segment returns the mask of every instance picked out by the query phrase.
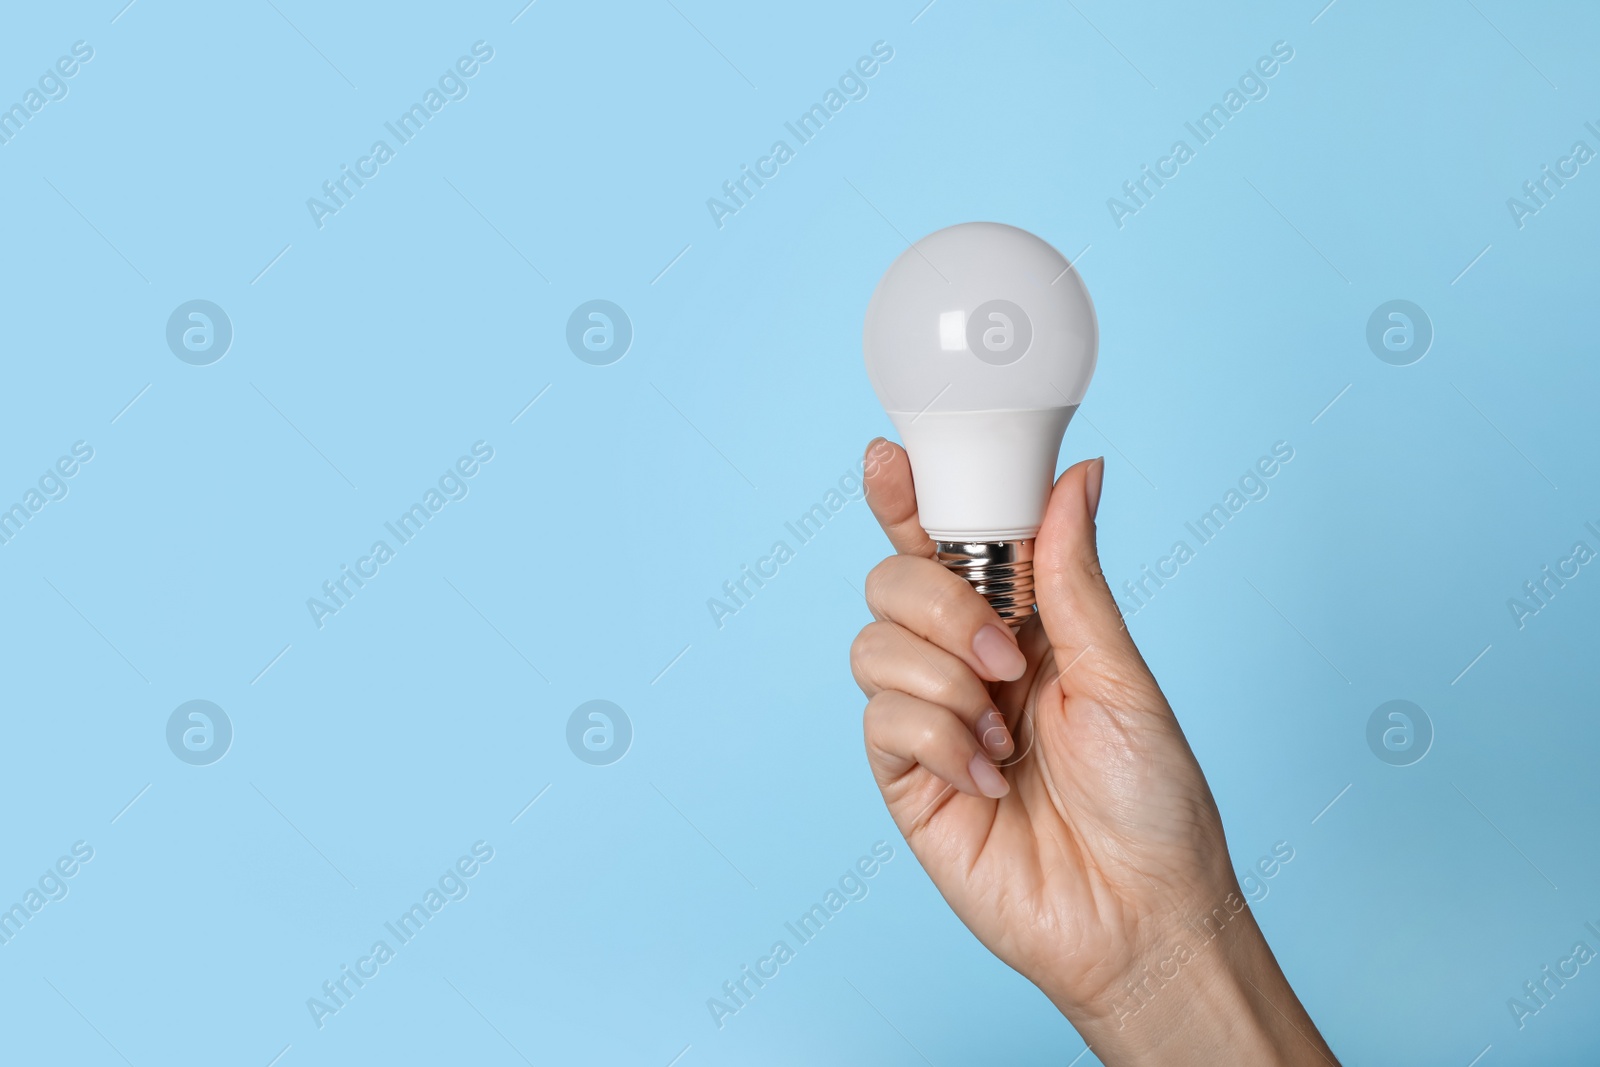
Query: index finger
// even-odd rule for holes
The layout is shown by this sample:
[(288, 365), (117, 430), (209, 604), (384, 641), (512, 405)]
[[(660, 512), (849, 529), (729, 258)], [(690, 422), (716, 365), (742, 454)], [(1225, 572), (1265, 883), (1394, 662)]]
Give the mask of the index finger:
[(880, 437), (869, 443), (865, 454), (863, 481), (869, 506), (898, 554), (935, 558), (936, 546), (920, 525), (913, 479), (909, 457), (903, 448)]

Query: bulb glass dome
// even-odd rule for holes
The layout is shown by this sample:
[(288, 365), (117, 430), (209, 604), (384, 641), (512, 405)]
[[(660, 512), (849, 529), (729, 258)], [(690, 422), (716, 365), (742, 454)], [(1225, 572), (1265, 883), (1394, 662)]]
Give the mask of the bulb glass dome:
[(1033, 538), (1042, 520), (1063, 433), (1085, 393), (1097, 362), (1098, 328), (1093, 304), (1075, 268), (1046, 241), (1018, 227), (979, 221), (952, 226), (923, 238), (896, 259), (878, 284), (866, 312), (863, 340), (868, 376), (911, 456), (921, 522), (936, 542), (994, 542)]

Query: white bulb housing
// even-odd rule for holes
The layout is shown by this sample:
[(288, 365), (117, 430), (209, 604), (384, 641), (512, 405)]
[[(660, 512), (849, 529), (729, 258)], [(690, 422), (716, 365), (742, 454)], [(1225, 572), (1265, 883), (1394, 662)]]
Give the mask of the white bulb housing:
[[(971, 545), (1032, 540), (1042, 523), (1064, 432), (1086, 391), (1096, 363), (1099, 330), (1093, 305), (1078, 273), (1056, 249), (1035, 235), (1005, 224), (978, 222), (951, 226), (924, 237), (895, 260), (878, 284), (866, 312), (863, 344), (868, 377), (910, 455), (921, 523), (933, 541)], [(1032, 611), (1030, 566), (1028, 611)]]

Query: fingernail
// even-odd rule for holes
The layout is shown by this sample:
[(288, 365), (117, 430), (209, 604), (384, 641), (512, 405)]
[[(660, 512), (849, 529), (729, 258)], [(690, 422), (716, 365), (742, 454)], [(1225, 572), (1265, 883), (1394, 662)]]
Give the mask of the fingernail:
[(1013, 747), (1013, 742), (1003, 716), (996, 710), (992, 709), (978, 719), (977, 730), (980, 741), (994, 758), (1000, 759), (1009, 755)]
[(1104, 470), (1104, 457), (1099, 457), (1091, 462), (1086, 474), (1086, 494), (1088, 511), (1092, 522), (1096, 515), (1102, 489)]
[(1012, 638), (994, 624), (986, 624), (973, 638), (974, 653), (985, 668), (998, 679), (1007, 681), (1019, 679), (1026, 669), (1026, 659)]
[(1001, 773), (987, 757), (980, 753), (973, 756), (969, 764), (969, 771), (976, 785), (984, 796), (997, 799), (1006, 795), (1010, 790), (1009, 785)]

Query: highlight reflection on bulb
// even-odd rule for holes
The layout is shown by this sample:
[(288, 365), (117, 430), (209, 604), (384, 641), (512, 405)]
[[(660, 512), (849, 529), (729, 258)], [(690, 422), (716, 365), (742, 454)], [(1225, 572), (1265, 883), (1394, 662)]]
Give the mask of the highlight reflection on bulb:
[(867, 308), (863, 341), (867, 372), (911, 459), (921, 524), (938, 548), (939, 560), (971, 581), (1012, 627), (1034, 613), (1033, 543), (1043, 519), (1063, 435), (1086, 390), (1097, 360), (1098, 328), (1092, 302), (1075, 268), (1047, 242), (1026, 231), (999, 223), (975, 222), (948, 227), (923, 238), (894, 261), (880, 281)]

